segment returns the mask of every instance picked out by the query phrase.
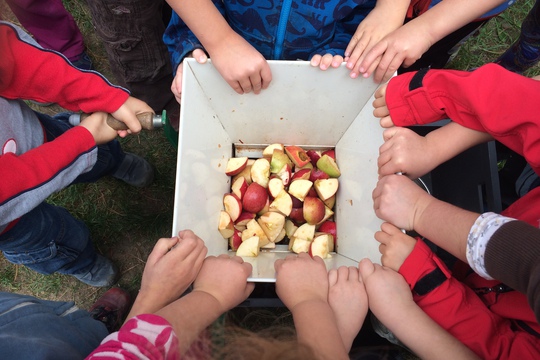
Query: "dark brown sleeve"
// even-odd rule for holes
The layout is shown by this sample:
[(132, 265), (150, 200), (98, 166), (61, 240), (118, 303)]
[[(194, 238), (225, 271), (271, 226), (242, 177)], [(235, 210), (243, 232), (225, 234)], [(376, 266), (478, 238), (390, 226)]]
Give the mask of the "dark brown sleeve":
[(497, 279), (509, 286), (527, 295), (528, 300), (530, 305), (536, 314), (536, 318), (540, 321), (540, 229), (534, 227), (524, 222), (518, 221), (512, 221), (505, 224), (498, 230), (493, 235), (487, 245), (485, 253), (485, 266), (487, 271), (492, 277)]

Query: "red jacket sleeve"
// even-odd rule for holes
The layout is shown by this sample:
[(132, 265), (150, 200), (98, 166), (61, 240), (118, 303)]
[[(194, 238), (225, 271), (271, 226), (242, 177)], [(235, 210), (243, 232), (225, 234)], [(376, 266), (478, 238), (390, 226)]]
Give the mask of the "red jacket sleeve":
[(453, 277), (448, 277), (449, 271), (439, 258), (435, 255), (423, 241), (417, 241), (415, 248), (400, 268), (399, 272), (406, 280), (412, 289), (421, 277), (439, 267), (448, 279), (430, 292), (422, 296), (414, 295), (414, 300), (432, 319), (476, 353), (481, 359), (530, 359), (538, 356), (538, 339), (522, 331), (514, 331), (511, 327), (511, 321), (495, 314), (486, 306), (473, 290)]
[(415, 73), (408, 73), (392, 78), (388, 85), (386, 93), (386, 102), (395, 126), (402, 126), (430, 123), (441, 119), (448, 118), (468, 128), (489, 133), (496, 139), (518, 153), (524, 155), (536, 171), (540, 173), (540, 118), (537, 105), (540, 100), (540, 82), (511, 72), (495, 64), (487, 64), (472, 72), (452, 70), (429, 70), (424, 77), (420, 87), (410, 90), (409, 86)]
[(0, 58), (0, 96), (11, 99), (29, 99), (44, 102), (55, 102), (66, 109), (74, 111), (82, 110), (89, 113), (97, 111), (114, 112), (125, 102), (129, 95), (126, 90), (112, 85), (99, 73), (91, 71), (83, 71), (73, 67), (65, 57), (51, 50), (45, 50), (25, 42), (20, 39), (14, 27), (4, 23), (0, 23), (0, 44), (2, 51)]

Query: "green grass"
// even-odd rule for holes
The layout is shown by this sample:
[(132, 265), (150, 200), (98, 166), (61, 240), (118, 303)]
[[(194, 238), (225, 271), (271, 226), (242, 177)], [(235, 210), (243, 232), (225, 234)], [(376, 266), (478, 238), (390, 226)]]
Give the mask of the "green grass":
[[(119, 265), (121, 272), (120, 285), (136, 295), (145, 261), (157, 239), (170, 236), (173, 222), (173, 207), (176, 164), (176, 151), (166, 139), (162, 130), (147, 132), (121, 140), (125, 149), (143, 156), (156, 167), (155, 183), (145, 189), (136, 189), (112, 178), (105, 179), (93, 184), (81, 184), (70, 187), (50, 197), (48, 202), (67, 208), (74, 216), (87, 223), (96, 248)], [(521, 22), (535, 1), (527, 0), (518, 2), (503, 14), (493, 19), (465, 43), (449, 67), (456, 69), (471, 69), (493, 60), (506, 49), (518, 37)], [(104, 290), (87, 286), (70, 277), (61, 275), (43, 276), (20, 266), (12, 265), (0, 256), (0, 290), (17, 292), (54, 300), (73, 300), (82, 308), (89, 307)], [(81, 0), (65, 0), (66, 6), (73, 15), (82, 31), (90, 54), (97, 69), (114, 81), (110, 74), (104, 49), (95, 33), (85, 1)], [(54, 113), (61, 110), (57, 107), (35, 108), (43, 112)], [(531, 75), (540, 75), (540, 67), (536, 66), (526, 74)], [(7, 18), (16, 23), (8, 14)]]

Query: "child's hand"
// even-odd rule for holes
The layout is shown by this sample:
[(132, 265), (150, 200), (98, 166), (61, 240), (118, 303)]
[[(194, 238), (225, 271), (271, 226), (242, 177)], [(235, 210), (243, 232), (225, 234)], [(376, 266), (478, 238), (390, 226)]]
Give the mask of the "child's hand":
[(381, 231), (375, 232), (375, 239), (381, 243), (379, 250), (382, 255), (381, 260), (382, 265), (388, 267), (393, 270), (398, 271), (405, 260), (413, 250), (417, 240), (408, 235), (403, 233), (400, 229), (389, 223), (386, 222), (381, 225)]
[[(174, 78), (171, 86), (171, 90), (179, 104), (181, 103), (182, 84), (183, 76), (183, 62), (178, 66), (176, 74)], [(206, 53), (201, 49), (195, 49), (186, 57), (191, 57), (195, 58), (198, 63), (202, 64), (206, 63), (207, 59)]]
[(208, 250), (203, 241), (190, 230), (184, 230), (179, 233), (177, 237), (159, 239), (149, 256), (146, 263), (141, 282), (141, 287), (138, 296), (130, 314), (130, 317), (143, 313), (153, 313), (179, 298), (194, 280), (198, 274)]
[(220, 306), (219, 313), (222, 313), (236, 306), (246, 299), (253, 290), (255, 285), (254, 283), (248, 283), (246, 278), (252, 273), (252, 268), (251, 264), (244, 262), (241, 257), (222, 254), (217, 257), (213, 256), (207, 257), (204, 262), (202, 268), (193, 285), (193, 291), (202, 291), (212, 296), (216, 299)]
[(369, 301), (369, 307), (378, 319), (384, 324), (388, 326), (400, 318), (404, 311), (410, 306), (415, 307), (415, 305), (410, 288), (404, 278), (398, 273), (391, 269), (373, 263), (367, 258), (360, 261), (359, 266), (359, 270), (366, 289)]
[(327, 70), (330, 66), (334, 68), (338, 68), (343, 62), (344, 60), (342, 56), (338, 55), (326, 54), (323, 56), (317, 54), (312, 57), (312, 58), (310, 62), (310, 65), (314, 67), (319, 67), (322, 71)]
[(275, 261), (274, 265), (276, 272), (276, 292), (279, 297), (287, 308), (292, 311), (295, 306), (301, 303), (315, 300), (327, 302), (329, 288), (328, 275), (324, 261), (318, 256), (312, 257), (306, 253), (299, 253), (301, 254), (287, 256), (286, 259), (279, 259)]
[(378, 168), (378, 172), (380, 177), (400, 172), (412, 179), (417, 179), (432, 170), (438, 165), (436, 157), (437, 150), (436, 146), (431, 146), (427, 138), (419, 135), (409, 128), (393, 127), (383, 131), (384, 144), (379, 147)]
[[(347, 68), (351, 70), (350, 75), (353, 78), (358, 77), (360, 73), (359, 69), (367, 53), (382, 39), (396, 29), (403, 25), (406, 8), (400, 13), (399, 9), (395, 9), (395, 4), (390, 8), (378, 4), (366, 17), (359, 25), (345, 51), (345, 58)], [(372, 62), (368, 68), (369, 73), (374, 71), (379, 63), (380, 57)]]
[(79, 126), (85, 127), (93, 136), (96, 144), (99, 145), (107, 143), (115, 139), (118, 134), (118, 132), (110, 127), (107, 123), (107, 118), (108, 114), (103, 112), (95, 112), (90, 115), (82, 120)]
[(387, 84), (384, 84), (378, 88), (375, 93), (375, 99), (373, 102), (374, 111), (373, 112), (374, 116), (380, 118), (380, 123), (381, 127), (385, 128), (389, 128), (394, 126), (393, 120), (391, 119), (388, 107), (387, 107), (385, 95), (386, 95)]
[(377, 185), (372, 194), (374, 202), (374, 209), (377, 217), (398, 227), (407, 230), (413, 230), (417, 219), (421, 217), (424, 210), (434, 199), (427, 193), (406, 176), (398, 175), (388, 175), (383, 177), (378, 181)]
[(123, 122), (128, 126), (129, 130), (121, 130), (117, 132), (120, 137), (124, 137), (131, 133), (132, 134), (136, 134), (141, 131), (142, 127), (139, 121), (136, 116), (143, 113), (154, 113), (153, 109), (147, 104), (143, 101), (136, 98), (130, 96), (120, 108), (114, 112), (111, 113), (113, 117)]
[(365, 77), (369, 77), (373, 71), (373, 63), (379, 60), (378, 66), (375, 71), (374, 80), (377, 82), (387, 81), (398, 69), (403, 64), (404, 67), (408, 67), (418, 60), (434, 43), (430, 38), (430, 33), (429, 29), (424, 29), (415, 25), (414, 21), (411, 21), (386, 36), (371, 49), (365, 56), (359, 67), (359, 71)]
[(239, 94), (248, 93), (252, 91), (256, 94), (260, 93), (261, 89), (266, 89), (272, 80), (272, 76), (270, 68), (265, 58), (250, 44), (235, 32), (229, 41), (224, 41), (220, 46), (213, 49), (210, 55), (214, 65), (218, 71), (229, 85)]

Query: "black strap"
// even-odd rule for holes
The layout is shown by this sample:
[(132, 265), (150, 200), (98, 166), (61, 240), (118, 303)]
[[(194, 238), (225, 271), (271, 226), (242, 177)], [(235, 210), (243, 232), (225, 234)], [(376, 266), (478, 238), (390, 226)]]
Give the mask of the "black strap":
[(445, 274), (438, 268), (437, 268), (426, 275), (418, 281), (413, 289), (414, 293), (418, 295), (422, 296), (427, 294), (442, 284), (447, 278)]
[(423, 86), (422, 81), (429, 69), (430, 68), (421, 68), (421, 69), (417, 71), (415, 75), (412, 78), (409, 85), (409, 91), (412, 91)]

